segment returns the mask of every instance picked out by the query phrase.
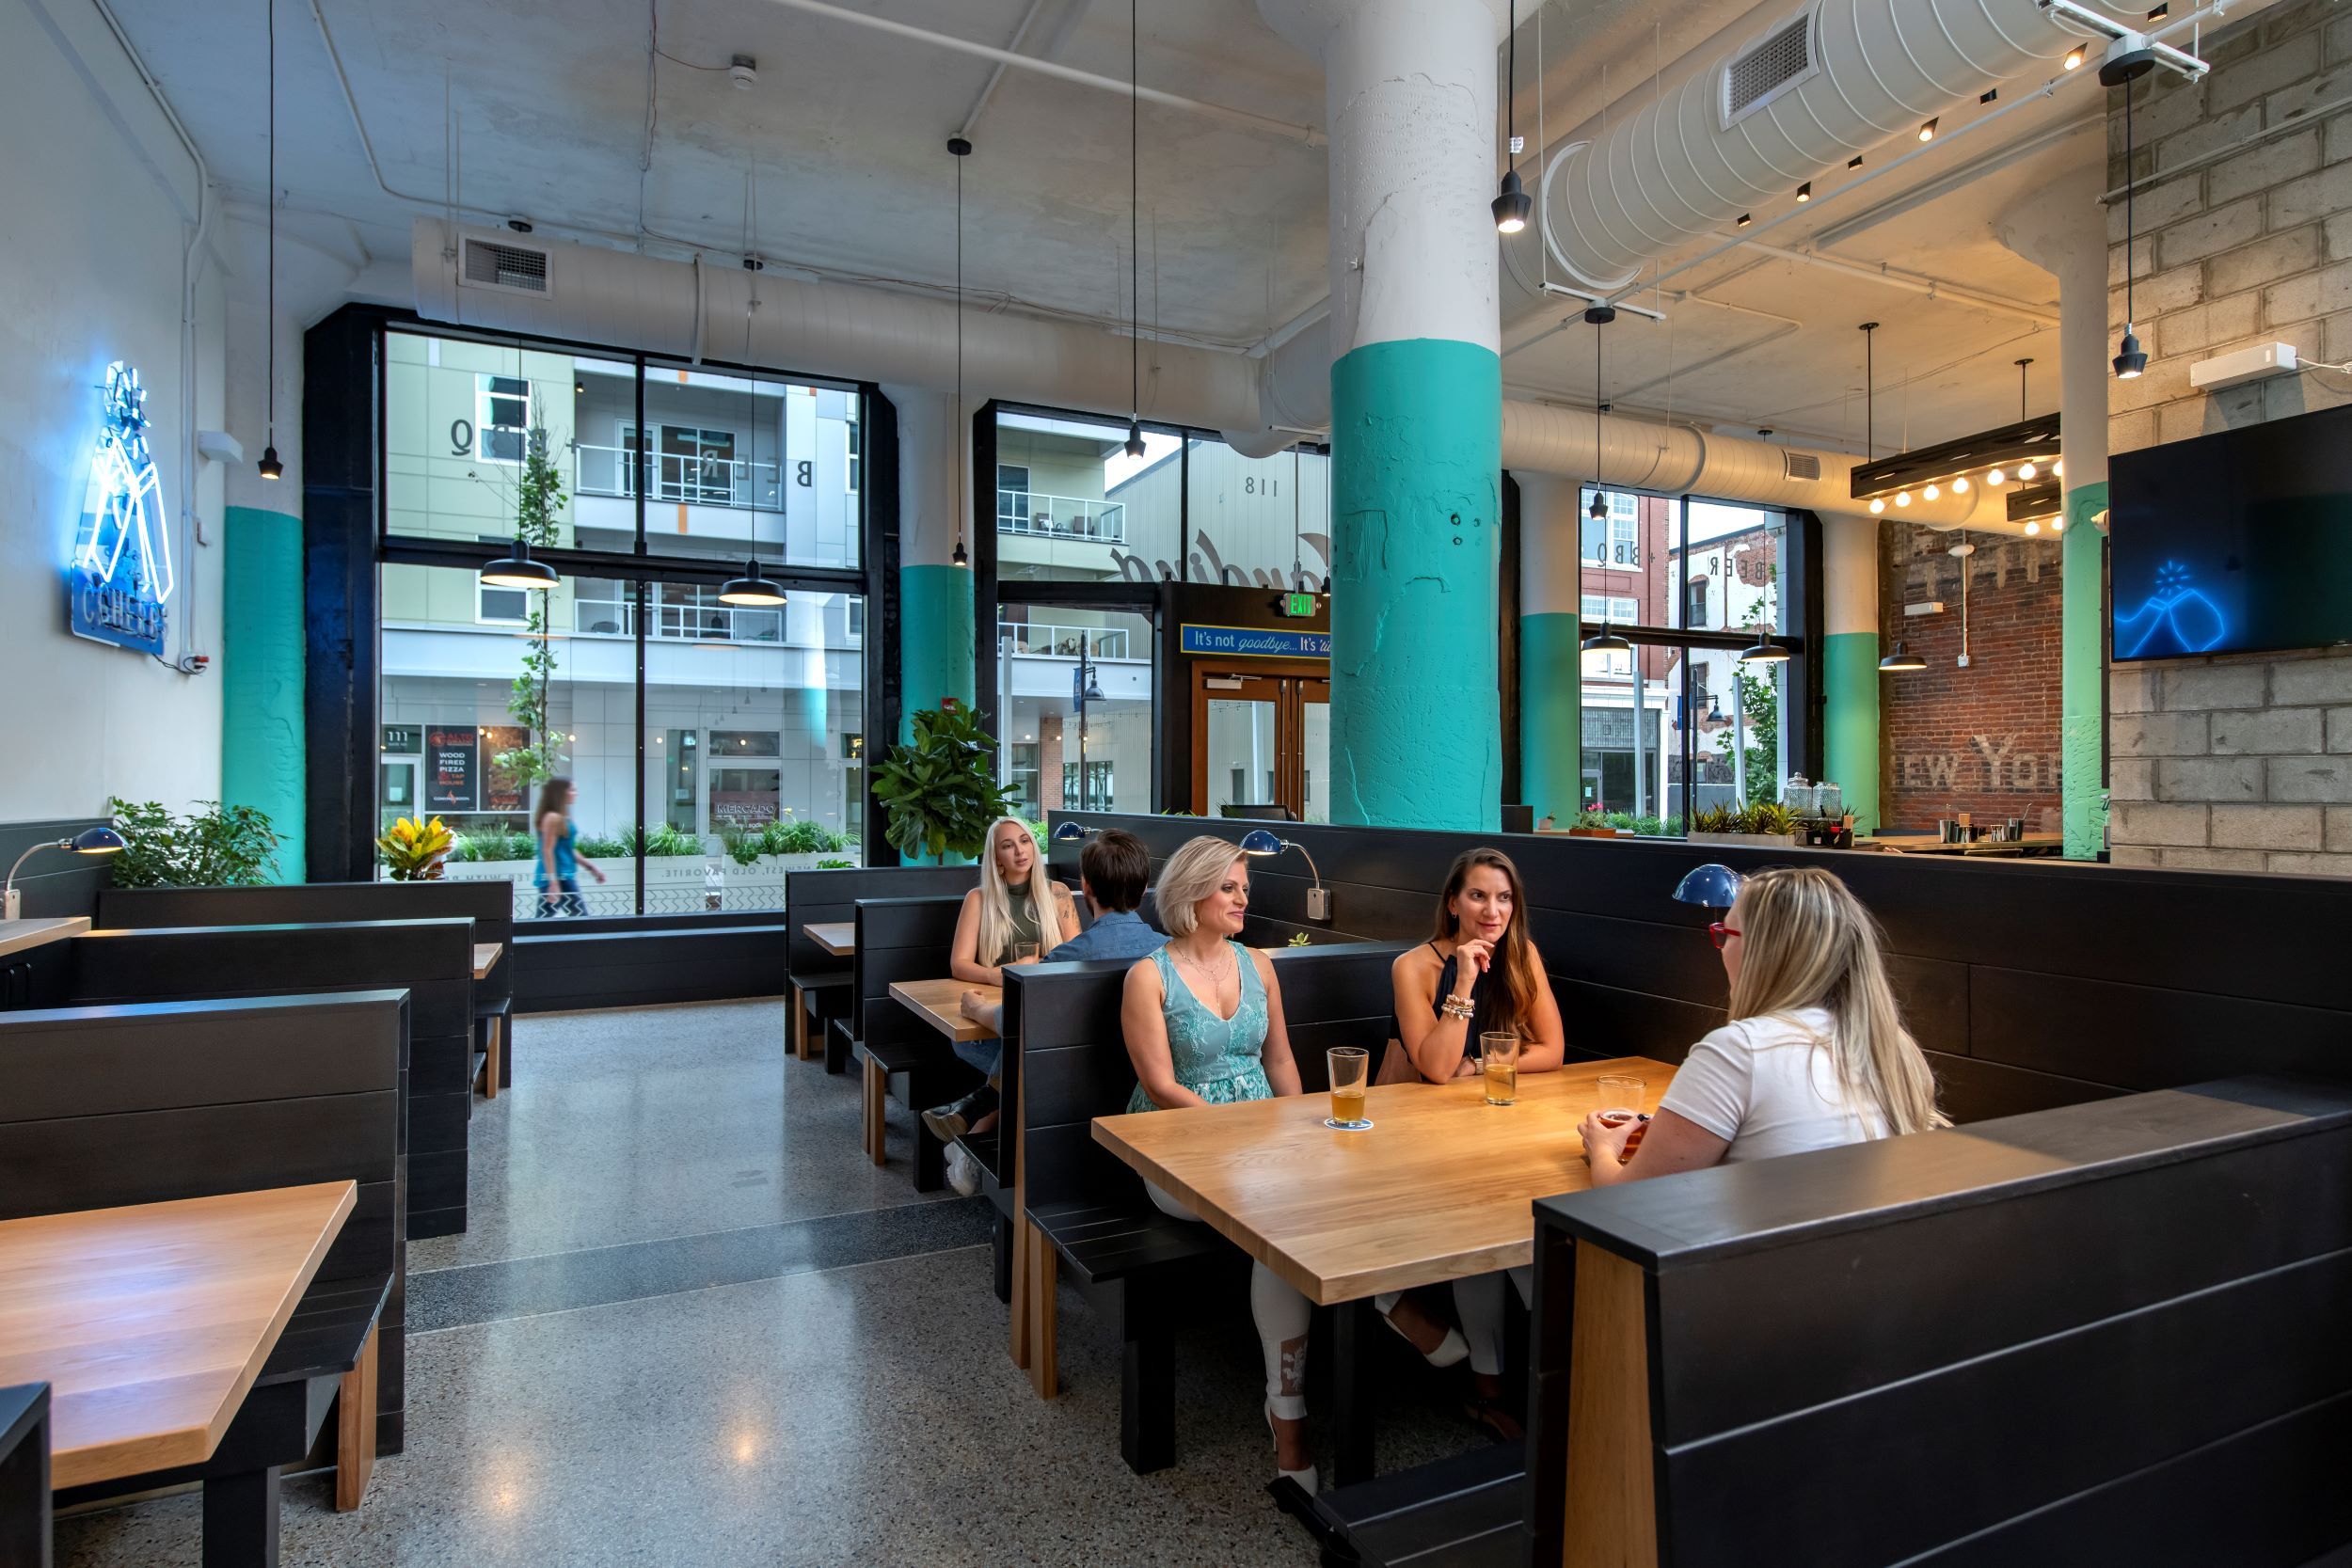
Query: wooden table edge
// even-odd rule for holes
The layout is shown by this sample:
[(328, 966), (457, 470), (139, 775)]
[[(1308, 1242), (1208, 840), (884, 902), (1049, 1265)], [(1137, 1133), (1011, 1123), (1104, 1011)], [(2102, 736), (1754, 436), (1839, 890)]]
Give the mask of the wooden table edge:
[(91, 929), (88, 917), (27, 917), (10, 922), (0, 922), (0, 956), (6, 956), (86, 934)]
[[(151, 1443), (143, 1439), (112, 1446), (118, 1449), (138, 1447), (135, 1467), (119, 1469), (96, 1465), (90, 1449), (58, 1449), (51, 1454), (52, 1490), (117, 1480), (208, 1461), (219, 1447), (300, 1300), (356, 1207), (357, 1181), (346, 1179), (340, 1182), (302, 1183), (294, 1187), (254, 1189), (253, 1193), (293, 1192), (341, 1188), (334, 1210), (273, 1313), (268, 1330), (257, 1339), (255, 1353), (234, 1380), (210, 1422), (201, 1431), (200, 1452), (187, 1439), (196, 1429), (183, 1429)], [(236, 1197), (252, 1194), (207, 1195)], [(148, 1205), (117, 1205), (135, 1209)]]
[[(946, 1015), (940, 1013), (907, 989), (908, 982), (892, 982), (888, 993), (892, 998), (928, 1022), (949, 1040), (960, 1042), (976, 1042), (998, 1037), (995, 1034), (957, 1014), (951, 1028)], [(985, 991), (987, 987), (972, 987)]]
[[(851, 957), (855, 954), (854, 922), (810, 922), (802, 924), (802, 931), (821, 949), (834, 957)], [(819, 933), (836, 929), (849, 929), (852, 934), (848, 945), (839, 945)]]
[[(504, 942), (473, 943), (473, 977), (478, 980), (487, 978), (503, 954)], [(483, 956), (485, 952), (490, 956), (485, 959)]]

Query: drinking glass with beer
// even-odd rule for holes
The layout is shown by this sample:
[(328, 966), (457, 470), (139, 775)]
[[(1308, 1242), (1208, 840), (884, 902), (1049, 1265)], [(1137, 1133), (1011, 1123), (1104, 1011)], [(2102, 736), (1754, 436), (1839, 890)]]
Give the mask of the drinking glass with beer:
[(1490, 1105), (1506, 1106), (1515, 1104), (1517, 1072), (1521, 1043), (1518, 1035), (1511, 1032), (1488, 1032), (1480, 1035), (1480, 1051), (1483, 1067), (1486, 1102)]
[(1366, 1094), (1369, 1079), (1369, 1053), (1364, 1048), (1338, 1047), (1327, 1051), (1331, 1113), (1325, 1122), (1326, 1127), (1348, 1131), (1368, 1130), (1374, 1125), (1366, 1115)]
[(1629, 1160), (1640, 1146), (1650, 1118), (1639, 1109), (1645, 1101), (1646, 1080), (1634, 1076), (1613, 1075), (1599, 1077), (1597, 1085), (1603, 1106), (1602, 1118), (1605, 1124), (1615, 1128), (1630, 1121), (1635, 1123), (1623, 1148), (1623, 1156)]

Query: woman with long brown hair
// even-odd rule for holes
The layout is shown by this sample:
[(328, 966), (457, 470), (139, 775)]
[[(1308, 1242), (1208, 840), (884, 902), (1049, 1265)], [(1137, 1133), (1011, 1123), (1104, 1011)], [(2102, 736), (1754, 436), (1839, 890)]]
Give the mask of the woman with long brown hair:
[(1631, 1159), (1623, 1150), (1635, 1122), (1614, 1107), (1597, 1112), (1581, 1125), (1595, 1186), (1886, 1137), (1949, 1125), (1936, 1105), (1933, 1072), (1903, 1023), (1889, 982), (1876, 921), (1840, 879), (1819, 867), (1772, 868), (1745, 878), (1725, 918), (1709, 928), (1729, 980), (1729, 1022), (1694, 1043)]
[(577, 851), (578, 830), (569, 814), (580, 794), (572, 779), (557, 774), (546, 780), (533, 815), (534, 858), (533, 882), (538, 894), (535, 918), (548, 918), (559, 911), (578, 917), (587, 914), (577, 874), (583, 866), (600, 884), (606, 880), (605, 873)]
[[(1513, 1033), (1519, 1040), (1518, 1072), (1557, 1070), (1565, 1055), (1565, 1028), (1539, 955), (1528, 933), (1524, 889), (1514, 862), (1498, 848), (1477, 847), (1455, 858), (1438, 899), (1431, 939), (1398, 957), (1391, 969), (1394, 1013), (1383, 1082), (1422, 1080), (1440, 1083), (1481, 1074), (1480, 1041), (1488, 1033)], [(1468, 1414), (1509, 1441), (1519, 1436), (1519, 1426), (1505, 1405), (1501, 1376), (1503, 1318), (1502, 1275), (1491, 1274), (1454, 1281), (1454, 1295), (1462, 1328), (1457, 1336), (1407, 1293), (1375, 1298), (1387, 1322), (1437, 1366), (1468, 1356), (1474, 1387)]]

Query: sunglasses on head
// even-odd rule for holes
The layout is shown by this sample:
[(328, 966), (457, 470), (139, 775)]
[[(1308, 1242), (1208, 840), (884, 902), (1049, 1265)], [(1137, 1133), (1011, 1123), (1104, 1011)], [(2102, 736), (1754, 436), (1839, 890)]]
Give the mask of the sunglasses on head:
[(1713, 922), (1708, 927), (1708, 933), (1714, 947), (1719, 950), (1723, 949), (1729, 939), (1741, 936), (1741, 932), (1722, 922)]

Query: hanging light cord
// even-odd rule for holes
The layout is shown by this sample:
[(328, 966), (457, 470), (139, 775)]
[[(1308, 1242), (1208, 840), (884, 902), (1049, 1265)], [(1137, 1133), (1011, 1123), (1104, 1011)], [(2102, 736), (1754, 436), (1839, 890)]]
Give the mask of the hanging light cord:
[(1516, 100), (1516, 0), (1512, 0), (1509, 12), (1506, 79), (1506, 170), (1516, 172), (1516, 136), (1515, 120)]
[(1131, 398), (1133, 417), (1139, 420), (1139, 69), (1137, 0), (1131, 0), (1130, 37), (1131, 61), (1131, 302), (1133, 340), (1131, 345)]
[(275, 0), (266, 0), (266, 16), (268, 87), (268, 267), (267, 300), (268, 317), (265, 325), (267, 340), (267, 437), (264, 446), (274, 448), (275, 420), (275, 353), (276, 332), (275, 295), (275, 223), (276, 206), (275, 158)]
[(2132, 83), (2125, 81), (2127, 182), (2125, 186), (2126, 207), (2126, 333), (2133, 331), (2136, 319), (2134, 305), (2134, 271), (2131, 251), (2134, 241), (2134, 191), (2137, 182), (2128, 179), (2134, 146), (2132, 117)]
[[(963, 342), (964, 310), (963, 247), (963, 155), (955, 156), (957, 190), (956, 202), (956, 388), (957, 394), (951, 427), (958, 439), (960, 451), (963, 440), (962, 426), (965, 416), (963, 405)], [(957, 542), (960, 546), (963, 542), (963, 522), (961, 506), (955, 503), (954, 476), (951, 471), (949, 502), (957, 521)]]

